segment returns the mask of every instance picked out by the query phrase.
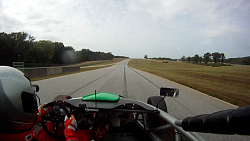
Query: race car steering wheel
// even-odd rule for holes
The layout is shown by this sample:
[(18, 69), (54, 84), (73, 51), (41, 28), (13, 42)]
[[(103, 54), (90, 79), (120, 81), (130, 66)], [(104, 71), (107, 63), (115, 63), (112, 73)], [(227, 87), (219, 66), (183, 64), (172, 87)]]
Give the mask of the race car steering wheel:
[[(44, 130), (48, 135), (52, 137), (57, 139), (64, 138), (64, 136), (62, 135), (58, 135), (55, 131), (55, 134), (51, 133), (46, 126), (47, 121), (51, 121), (54, 125), (55, 129), (56, 128), (58, 124), (63, 123), (64, 123), (64, 117), (55, 115), (46, 116), (46, 115), (42, 117), (42, 119), (41, 123)], [(47, 104), (43, 107), (45, 108), (50, 107), (52, 107), (56, 105), (63, 109), (69, 119), (71, 116), (71, 112), (62, 104), (55, 102), (51, 102)]]

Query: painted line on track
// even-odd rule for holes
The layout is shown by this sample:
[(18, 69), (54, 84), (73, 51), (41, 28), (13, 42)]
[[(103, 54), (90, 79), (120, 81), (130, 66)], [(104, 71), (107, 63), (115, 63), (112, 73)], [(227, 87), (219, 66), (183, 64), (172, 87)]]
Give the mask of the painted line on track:
[(126, 79), (126, 75), (125, 66), (124, 68), (124, 79), (123, 92), (123, 96), (127, 98), (128, 98), (127, 85)]
[(68, 95), (72, 95), (83, 88), (98, 80), (107, 75), (116, 69), (118, 68), (116, 66), (116, 68), (103, 75), (92, 81), (85, 85), (74, 91), (70, 94)]

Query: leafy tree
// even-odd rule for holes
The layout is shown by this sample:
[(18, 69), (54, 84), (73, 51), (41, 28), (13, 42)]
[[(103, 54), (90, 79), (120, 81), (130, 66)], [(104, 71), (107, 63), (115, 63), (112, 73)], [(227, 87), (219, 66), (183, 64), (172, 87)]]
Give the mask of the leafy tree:
[(113, 52), (109, 52), (107, 53), (105, 58), (107, 58), (109, 60), (113, 60), (114, 56), (112, 53)]
[(221, 59), (221, 54), (217, 52), (213, 53), (212, 54), (212, 55), (215, 65), (218, 61), (219, 63), (220, 57)]
[(12, 62), (17, 61), (21, 61), (27, 63), (36, 63), (51, 64), (51, 63), (55, 64), (59, 64), (68, 63), (66, 64), (75, 63), (76, 61), (80, 62), (84, 61), (101, 60), (109, 60), (113, 59), (114, 55), (110, 52), (106, 53), (102, 52), (93, 52), (88, 49), (84, 49), (80, 51), (75, 52), (74, 48), (71, 46), (64, 46), (64, 44), (60, 42), (54, 42), (47, 40), (34, 41), (36, 40), (33, 36), (29, 35), (25, 32), (14, 32), (9, 34), (2, 32), (0, 32), (0, 65), (5, 65), (12, 66)]
[(190, 64), (191, 59), (191, 58), (192, 57), (188, 56), (187, 60)]
[(82, 51), (81, 55), (82, 61), (90, 61), (91, 60), (90, 56), (91, 58), (92, 51), (91, 51), (88, 49), (82, 49), (81, 53)]
[[(28, 45), (34, 41), (34, 37), (29, 35), (25, 32), (13, 32), (9, 34), (3, 32), (1, 33), (0, 34), (0, 65), (7, 65), (11, 66), (13, 61), (23, 61), (25, 57), (26, 52), (28, 51), (30, 46)], [(27, 38), (28, 36), (28, 40)]]
[(42, 40), (34, 42), (34, 52), (32, 53), (36, 54), (35, 58), (36, 62), (43, 63), (52, 63), (52, 58), (54, 53), (55, 47), (55, 46), (52, 41), (46, 40)]
[(199, 61), (199, 55), (197, 53), (194, 57), (194, 61), (197, 65)]
[(77, 60), (78, 62), (87, 61), (102, 60), (112, 60), (114, 58), (114, 54), (113, 56), (112, 52), (105, 53), (103, 52), (92, 52), (91, 50), (87, 49), (81, 49), (83, 50), (79, 51), (76, 52), (77, 56)]
[(55, 49), (54, 52), (52, 59), (53, 64), (63, 64), (62, 55), (62, 53), (66, 50), (63, 43), (59, 42), (54, 42)]
[(183, 62), (187, 60), (186, 59), (184, 55), (181, 57), (181, 61)]
[(203, 55), (205, 56), (203, 56), (206, 64), (210, 61), (211, 55), (212, 54), (208, 52)]
[(221, 53), (221, 62), (223, 63), (225, 58), (225, 54), (223, 53)]
[(238, 64), (246, 65), (250, 65), (250, 56), (246, 57), (238, 58), (240, 57), (236, 58), (229, 58), (224, 60), (225, 63)]
[(245, 58), (241, 58), (243, 59), (242, 64), (245, 65), (250, 65), (250, 57), (243, 57)]
[(148, 59), (148, 57), (145, 53), (144, 58), (147, 59)]
[(200, 55), (199, 59), (200, 65), (202, 61), (202, 57)]

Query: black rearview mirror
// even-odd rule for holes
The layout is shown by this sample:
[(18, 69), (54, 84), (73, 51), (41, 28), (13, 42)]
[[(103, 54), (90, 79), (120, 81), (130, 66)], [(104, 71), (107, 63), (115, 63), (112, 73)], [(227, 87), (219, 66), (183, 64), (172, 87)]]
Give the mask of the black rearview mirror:
[(39, 91), (39, 86), (37, 85), (33, 85), (33, 87), (36, 93), (37, 92)]
[(180, 96), (179, 95), (179, 89), (173, 88), (168, 88), (164, 87), (166, 88), (163, 87), (161, 88), (160, 89), (160, 96), (176, 97)]

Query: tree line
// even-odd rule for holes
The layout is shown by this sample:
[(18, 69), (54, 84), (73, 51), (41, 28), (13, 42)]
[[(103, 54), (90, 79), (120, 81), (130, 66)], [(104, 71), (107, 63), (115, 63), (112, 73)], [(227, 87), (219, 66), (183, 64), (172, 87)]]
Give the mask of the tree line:
[(148, 55), (146, 53), (144, 56), (145, 59), (150, 59), (163, 60), (175, 61), (179, 59), (174, 59), (163, 57), (157, 57), (159, 58), (156, 57), (148, 58)]
[[(66, 46), (61, 42), (53, 42), (49, 40), (43, 40), (35, 41), (34, 37), (25, 32), (18, 32), (6, 33), (2, 32), (0, 35), (0, 65), (4, 65), (11, 66), (13, 62), (37, 63), (50, 64), (69, 64), (86, 61), (105, 60), (112, 60), (114, 56), (111, 52), (106, 53), (102, 52), (94, 52), (88, 49), (83, 49), (79, 51), (75, 51), (75, 49), (71, 46)], [(118, 57), (120, 56), (115, 56)]]
[(224, 63), (225, 62), (226, 63), (237, 64), (246, 65), (250, 65), (250, 56), (246, 57), (244, 57), (234, 58), (225, 59)]
[(160, 57), (156, 58), (158, 57), (154, 57), (152, 58), (148, 58), (151, 59), (162, 60), (175, 61), (178, 59), (173, 59), (165, 57)]
[(191, 63), (189, 62), (192, 62), (198, 64), (198, 63), (205, 62), (206, 65), (209, 62), (213, 61), (215, 64), (220, 62), (223, 63), (225, 58), (225, 54), (223, 53), (216, 52), (212, 53), (208, 52), (206, 53), (202, 56), (200, 56), (197, 54), (192, 57), (188, 56), (189, 57), (185, 57), (184, 54), (181, 58), (181, 61), (185, 62), (184, 61)]
[(246, 65), (250, 65), (250, 55), (249, 57), (237, 58), (232, 58), (226, 59), (226, 57), (224, 53), (215, 52), (213, 53), (208, 52), (206, 53), (202, 56), (200, 56), (197, 54), (192, 57), (188, 56), (189, 57), (185, 57), (184, 54), (181, 58), (181, 61), (185, 61), (190, 63), (190, 62), (198, 64), (198, 63), (205, 62), (203, 63), (208, 64), (208, 62), (214, 62), (216, 64), (221, 62), (222, 63), (239, 64)]
[(115, 56), (112, 58), (128, 58), (130, 57), (122, 56)]

